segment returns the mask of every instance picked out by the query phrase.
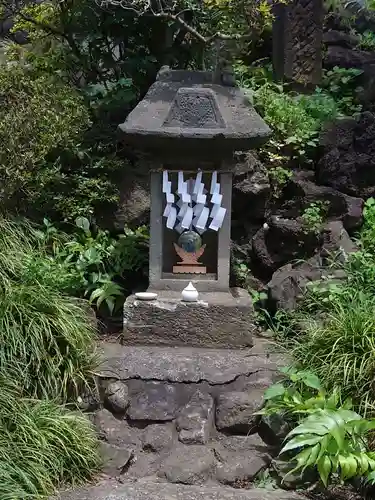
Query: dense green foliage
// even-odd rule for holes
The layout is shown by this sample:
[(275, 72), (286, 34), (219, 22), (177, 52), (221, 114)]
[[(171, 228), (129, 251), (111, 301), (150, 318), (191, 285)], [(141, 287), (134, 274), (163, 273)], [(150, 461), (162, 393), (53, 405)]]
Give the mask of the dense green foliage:
[[(83, 480), (98, 468), (97, 442), (88, 421), (58, 404), (72, 404), (82, 387), (88, 384), (95, 364), (95, 331), (80, 298), (86, 298), (98, 314), (114, 314), (135, 283), (144, 276), (147, 263), (147, 228), (115, 230), (110, 223), (119, 202), (119, 187), (127, 174), (137, 175), (134, 155), (120, 144), (115, 130), (151, 84), (162, 64), (183, 68), (227, 69), (228, 58), (237, 58), (236, 76), (256, 108), (273, 130), (272, 140), (258, 153), (269, 171), (273, 200), (281, 197), (295, 167), (313, 167), (320, 133), (327, 122), (362, 111), (356, 94), (362, 71), (338, 68), (326, 72), (320, 88), (306, 96), (273, 81), (268, 60), (258, 58), (271, 56), (267, 46), (272, 20), (272, 1), (180, 0), (169, 4), (159, 1), (152, 11), (145, 0), (127, 1), (51, 0), (23, 7), (20, 2), (0, 1), (17, 18), (15, 28), (28, 31), (30, 43), (22, 47), (10, 43), (4, 52), (0, 75), (0, 166), (2, 211), (27, 215), (39, 224), (0, 220), (0, 498), (9, 500), (48, 496), (59, 483)], [(359, 476), (374, 478), (375, 458), (368, 445), (368, 435), (375, 423), (362, 419), (360, 413), (371, 417), (374, 413), (375, 249), (375, 200), (368, 200), (357, 252), (343, 265), (348, 278), (340, 284), (313, 283), (295, 314), (276, 314), (277, 333), (294, 357), (295, 369), (288, 371), (289, 380), (267, 390), (265, 412), (281, 412), (294, 426), (281, 451), (281, 458), (293, 461), (294, 472), (316, 467), (325, 485), (337, 475), (344, 480)], [(371, 31), (355, 32), (352, 16), (347, 17), (341, 1), (326, 2), (327, 11), (340, 12), (347, 26), (359, 37), (359, 49), (373, 50), (375, 37)], [(313, 201), (300, 215), (306, 231), (319, 232), (326, 215), (326, 204)], [(234, 272), (245, 287), (252, 280), (248, 266), (240, 261), (235, 261)], [(252, 291), (252, 297), (259, 310), (266, 301), (265, 293)]]
[[(352, 397), (357, 408), (366, 412), (374, 413), (374, 397), (373, 380), (375, 372), (375, 303), (374, 299), (375, 283), (375, 252), (374, 243), (375, 213), (373, 200), (368, 200), (364, 214), (365, 222), (358, 240), (359, 251), (350, 256), (344, 266), (347, 277), (341, 284), (331, 283), (327, 280), (311, 283), (307, 293), (296, 311), (292, 313), (280, 312), (275, 317), (278, 334), (287, 342), (297, 364), (302, 367), (313, 371), (320, 379), (326, 389), (332, 391), (334, 387), (338, 387), (344, 397)], [(332, 256), (332, 266), (337, 267), (335, 256)]]
[(93, 427), (85, 417), (67, 410), (48, 400), (41, 401), (22, 398), (22, 389), (0, 376), (0, 499), (5, 500), (25, 500), (40, 498), (48, 498), (54, 491), (55, 487), (63, 483), (78, 483), (88, 479), (99, 467), (98, 443)]
[(336, 118), (351, 115), (361, 110), (361, 106), (356, 103), (355, 90), (358, 85), (357, 79), (361, 75), (362, 70), (335, 68), (331, 71), (326, 72), (321, 87), (316, 89), (314, 93), (307, 95), (291, 91), (288, 87), (273, 82), (271, 69), (268, 65), (256, 66), (250, 69), (242, 64), (237, 64), (236, 69), (238, 83), (247, 90), (247, 95), (258, 111), (273, 130), (272, 138), (260, 152), (265, 161), (277, 169), (274, 177), (280, 177), (279, 171), (282, 172), (294, 165), (311, 164), (318, 144), (319, 134), (326, 123)]
[(122, 304), (124, 294), (130, 292), (128, 280), (135, 275), (141, 277), (146, 273), (148, 262), (148, 235), (146, 227), (141, 227), (134, 231), (125, 227), (124, 233), (114, 237), (107, 231), (92, 228), (87, 218), (81, 217), (76, 219), (75, 232), (68, 234), (58, 230), (55, 226), (45, 219), (43, 228), (35, 231), (35, 235), (47, 256), (43, 261), (37, 260), (30, 264), (29, 268), (34, 278), (44, 275), (42, 279), (59, 284), (59, 290), (64, 293), (75, 296), (88, 298), (98, 309), (103, 304), (111, 314)]
[(36, 194), (32, 187), (38, 185), (40, 165), (55, 148), (65, 147), (79, 136), (83, 129), (88, 123), (88, 114), (83, 104), (82, 98), (71, 88), (45, 75), (35, 75), (26, 68), (15, 65), (9, 64), (0, 71), (0, 98), (1, 102), (0, 119), (0, 173), (2, 186), (1, 191), (2, 205), (6, 207), (16, 205), (22, 202), (22, 194), (31, 190), (27, 196), (31, 197)]
[(49, 257), (39, 248), (34, 229), (28, 223), (12, 222), (1, 219), (0, 224), (0, 443), (0, 497), (5, 500), (40, 498), (50, 495), (61, 482), (75, 482), (88, 478), (97, 469), (99, 462), (96, 438), (91, 424), (82, 416), (70, 412), (59, 404), (75, 399), (85, 385), (90, 384), (92, 372), (96, 364), (95, 347), (95, 330), (89, 320), (88, 309), (74, 299), (62, 294), (60, 290), (65, 274), (65, 269), (55, 269), (54, 277), (43, 271), (49, 266)]
[(32, 228), (25, 223), (21, 225), (1, 219), (0, 224), (0, 290), (1, 294), (0, 307), (0, 371), (5, 375), (11, 370), (13, 380), (21, 382), (25, 395), (65, 399), (75, 390), (85, 384), (95, 364), (94, 348), (95, 332), (88, 319), (87, 310), (76, 300), (62, 294), (59, 288), (66, 272), (63, 268), (57, 269), (52, 277), (42, 270), (48, 265), (48, 258), (38, 247)]
[[(375, 457), (370, 440), (375, 424), (374, 420), (364, 420), (361, 415), (374, 416), (375, 332), (375, 303), (374, 299), (375, 283), (375, 251), (374, 242), (375, 220), (375, 201), (369, 198), (364, 209), (364, 224), (357, 241), (359, 250), (348, 257), (347, 262), (343, 265), (348, 277), (339, 284), (324, 280), (312, 283), (297, 310), (291, 313), (279, 312), (275, 318), (278, 334), (290, 351), (297, 369), (287, 371), (289, 382), (273, 386), (266, 393), (267, 404), (264, 413), (279, 412), (295, 424), (293, 429), (288, 435), (280, 454), (283, 459), (290, 462), (292, 469), (290, 473), (316, 467), (325, 486), (337, 475), (343, 480), (363, 476), (373, 484), (375, 476)], [(332, 266), (337, 267), (336, 257), (332, 255)], [(352, 411), (352, 399), (356, 411)]]
[(327, 396), (319, 380), (313, 373), (289, 368), (283, 372), (288, 376), (286, 382), (271, 386), (265, 393), (266, 404), (262, 414), (278, 413), (294, 422), (295, 426), (288, 434), (279, 456), (293, 463), (293, 467), (284, 478), (296, 472), (302, 472), (309, 468), (316, 468), (323, 484), (327, 486), (334, 476), (338, 475), (341, 480), (348, 480), (354, 477), (359, 477), (363, 476), (373, 483), (375, 476), (375, 452), (370, 451), (368, 439), (375, 428), (375, 420), (365, 420), (357, 413), (351, 410), (351, 400), (342, 402), (338, 391), (334, 390), (331, 395)]

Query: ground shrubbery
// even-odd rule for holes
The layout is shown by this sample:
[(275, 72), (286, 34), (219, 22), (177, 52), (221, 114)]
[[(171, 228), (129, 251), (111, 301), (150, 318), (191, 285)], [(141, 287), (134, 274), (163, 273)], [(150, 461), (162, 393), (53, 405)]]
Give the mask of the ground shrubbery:
[(35, 244), (34, 229), (26, 223), (16, 223), (1, 219), (0, 224), (0, 478), (0, 497), (5, 500), (36, 498), (49, 495), (62, 482), (80, 481), (88, 477), (97, 469), (99, 462), (96, 437), (92, 426), (86, 418), (72, 412), (60, 405), (76, 399), (79, 392), (90, 380), (96, 362), (95, 351), (95, 330), (89, 320), (87, 312), (75, 299), (62, 294), (58, 288), (65, 272), (62, 267), (56, 274), (57, 279), (55, 283), (42, 273), (31, 275), (30, 263), (36, 260), (41, 264), (49, 259)]
[(276, 318), (278, 334), (287, 342), (297, 364), (303, 368), (308, 368), (318, 375), (327, 391), (337, 386), (344, 397), (352, 397), (357, 408), (371, 414), (375, 412), (374, 402), (375, 348), (375, 254), (373, 245), (375, 204), (370, 199), (366, 205), (364, 226), (358, 237), (359, 251), (351, 255), (344, 266), (348, 278), (340, 284), (335, 283), (331, 284), (327, 281), (312, 283), (297, 310), (292, 313), (279, 313)]
[[(147, 274), (148, 264), (148, 230), (145, 226), (134, 230), (125, 227), (123, 234), (111, 235), (109, 231), (93, 227), (87, 218), (78, 217), (74, 226), (69, 227), (70, 233), (62, 232), (45, 218), (43, 226), (33, 231), (34, 239), (34, 244), (38, 245), (39, 254), (30, 259), (26, 268), (23, 280), (32, 280), (40, 276), (42, 280), (57, 284), (60, 291), (69, 295), (87, 299), (98, 310), (105, 314), (112, 314), (118, 311), (123, 302), (125, 294), (130, 293), (135, 279), (140, 280)], [(40, 252), (44, 253), (42, 259), (39, 258)]]
[(22, 396), (23, 389), (0, 376), (0, 499), (5, 500), (19, 500), (35, 498), (48, 498), (56, 486), (65, 483), (75, 483), (88, 479), (99, 466), (98, 444), (94, 429), (86, 417), (68, 410), (52, 401), (27, 399)]
[[(375, 250), (374, 246), (375, 224), (375, 201), (371, 199), (366, 202), (363, 227), (357, 238), (358, 251), (350, 256), (343, 266), (347, 276), (341, 284), (331, 283), (327, 280), (311, 283), (296, 311), (277, 313), (273, 321), (277, 337), (292, 355), (294, 368), (287, 371), (288, 381), (270, 388), (266, 396), (268, 403), (265, 412), (278, 413), (293, 421), (294, 428), (287, 437), (281, 456), (290, 463), (290, 468), (299, 471), (316, 467), (324, 484), (337, 480), (337, 475), (343, 480), (349, 480), (354, 477), (363, 477), (373, 484), (375, 477), (375, 456), (372, 437), (375, 426), (375, 389), (374, 385), (375, 369)], [(337, 266), (333, 257), (333, 266)]]
[(287, 421), (290, 431), (287, 435), (279, 452), (279, 456), (286, 464), (289, 469), (284, 479), (295, 473), (302, 474), (308, 469), (316, 471), (325, 487), (338, 479), (345, 481), (360, 477), (371, 483), (375, 481), (375, 452), (370, 451), (371, 434), (375, 428), (375, 420), (366, 420), (352, 409), (352, 401), (348, 399), (344, 400), (341, 393), (335, 386), (331, 392), (326, 392), (318, 377), (313, 372), (292, 368), (283, 370), (285, 378), (283, 382), (270, 387), (265, 394), (266, 403), (264, 409), (258, 413), (265, 415), (279, 414)]
[(25, 223), (15, 223), (5, 220), (0, 220), (0, 298), (0, 372), (6, 374), (8, 370), (12, 370), (12, 379), (22, 382), (24, 395), (57, 398), (64, 398), (76, 387), (85, 382), (95, 362), (94, 351), (95, 332), (87, 319), (87, 313), (76, 300), (60, 293), (59, 286), (66, 272), (62, 267), (55, 273), (56, 283), (52, 281), (47, 273), (30, 274), (30, 265), (36, 258), (41, 265), (44, 259), (48, 265), (48, 259), (34, 246), (33, 229)]
[(362, 72), (355, 69), (336, 68), (325, 72), (321, 87), (316, 89), (314, 93), (306, 95), (293, 91), (286, 85), (282, 85), (274, 82), (271, 66), (261, 61), (260, 65), (255, 65), (249, 68), (240, 63), (235, 66), (238, 83), (245, 89), (250, 100), (273, 131), (272, 136), (268, 142), (260, 151), (260, 155), (267, 165), (273, 166), (278, 169), (289, 169), (292, 165), (299, 166), (312, 164), (319, 141), (319, 134), (325, 124), (330, 121), (341, 116), (350, 116), (361, 110), (361, 106), (356, 102), (355, 90), (358, 85), (358, 78)]

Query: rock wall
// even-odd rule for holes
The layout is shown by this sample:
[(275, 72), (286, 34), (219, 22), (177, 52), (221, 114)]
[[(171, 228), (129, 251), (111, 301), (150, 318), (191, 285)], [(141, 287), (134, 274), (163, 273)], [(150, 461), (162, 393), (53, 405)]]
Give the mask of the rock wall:
[[(82, 395), (81, 408), (93, 412), (92, 418), (99, 433), (104, 461), (103, 472), (106, 477), (116, 478), (122, 482), (143, 480), (186, 485), (212, 485), (239, 488), (251, 488), (261, 472), (271, 467), (277, 469), (277, 463), (274, 459), (289, 428), (288, 424), (276, 416), (264, 417), (253, 414), (262, 408), (264, 390), (279, 377), (278, 369), (289, 361), (273, 347), (269, 348), (266, 341), (258, 338), (253, 349), (237, 350), (203, 349), (148, 346), (124, 346), (113, 343), (102, 345), (104, 361), (98, 369), (98, 390)], [(282, 476), (275, 471), (275, 479), (281, 482)]]

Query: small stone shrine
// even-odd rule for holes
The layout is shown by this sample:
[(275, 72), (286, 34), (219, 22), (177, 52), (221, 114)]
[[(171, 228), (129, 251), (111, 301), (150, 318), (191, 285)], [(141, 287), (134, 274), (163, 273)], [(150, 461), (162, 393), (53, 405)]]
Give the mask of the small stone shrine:
[[(119, 128), (123, 142), (151, 156), (154, 166), (151, 176), (150, 268), (149, 277), (149, 292), (158, 293), (157, 299), (145, 301), (130, 295), (124, 306), (124, 342), (131, 344), (154, 344), (176, 346), (183, 345), (213, 347), (252, 347), (252, 333), (254, 329), (252, 318), (253, 309), (249, 294), (243, 290), (229, 288), (232, 173), (235, 166), (233, 152), (253, 149), (266, 141), (271, 130), (249, 104), (239, 87), (214, 84), (212, 74), (207, 72), (176, 71), (163, 68), (147, 94)], [(189, 303), (181, 301), (181, 292), (191, 281), (199, 292), (199, 302)]]

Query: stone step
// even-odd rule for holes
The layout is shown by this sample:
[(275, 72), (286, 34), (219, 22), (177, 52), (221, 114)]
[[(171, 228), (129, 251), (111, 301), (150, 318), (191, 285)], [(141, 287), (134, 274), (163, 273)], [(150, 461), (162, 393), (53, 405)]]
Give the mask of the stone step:
[(121, 380), (139, 379), (147, 381), (161, 381), (173, 383), (197, 383), (206, 382), (213, 385), (231, 383), (239, 377), (264, 372), (274, 372), (281, 366), (285, 366), (285, 359), (264, 341), (258, 340), (252, 348), (246, 349), (217, 349), (188, 347), (134, 346), (122, 345), (115, 343), (100, 343), (100, 349), (102, 360), (98, 373), (101, 378), (115, 378)]
[(141, 482), (126, 484), (122, 484), (115, 481), (106, 481), (101, 484), (62, 493), (57, 497), (61, 500), (303, 500), (303, 497), (293, 492), (287, 492), (283, 490), (252, 489), (248, 490), (234, 489), (221, 487), (177, 485), (161, 483)]

